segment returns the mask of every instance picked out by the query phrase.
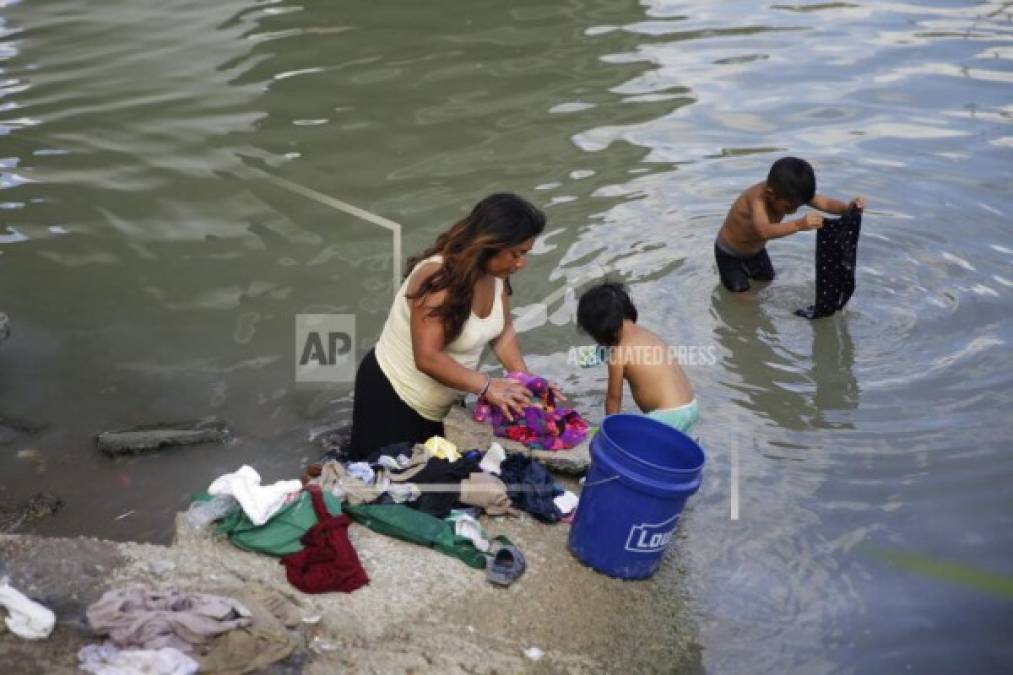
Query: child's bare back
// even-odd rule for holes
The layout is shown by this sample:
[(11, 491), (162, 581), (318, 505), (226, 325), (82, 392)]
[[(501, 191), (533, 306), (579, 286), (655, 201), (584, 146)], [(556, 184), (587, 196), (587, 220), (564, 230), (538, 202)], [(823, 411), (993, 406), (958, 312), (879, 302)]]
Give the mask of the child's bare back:
[(608, 383), (605, 400), (605, 414), (610, 415), (621, 411), (624, 381), (629, 382), (631, 392), (636, 403), (645, 414), (684, 433), (689, 431), (699, 419), (699, 408), (692, 386), (676, 360), (672, 349), (655, 333), (637, 324), (638, 312), (622, 283), (606, 282), (589, 289), (583, 293), (578, 303), (577, 320), (581, 329), (593, 337), (598, 344), (609, 348), (608, 367)]
[(689, 404), (694, 398), (693, 387), (677, 362), (667, 344), (651, 331), (630, 321), (624, 321), (620, 340), (609, 363), (609, 378), (616, 377), (624, 379), (629, 383), (631, 393), (639, 408), (644, 412), (676, 408)]

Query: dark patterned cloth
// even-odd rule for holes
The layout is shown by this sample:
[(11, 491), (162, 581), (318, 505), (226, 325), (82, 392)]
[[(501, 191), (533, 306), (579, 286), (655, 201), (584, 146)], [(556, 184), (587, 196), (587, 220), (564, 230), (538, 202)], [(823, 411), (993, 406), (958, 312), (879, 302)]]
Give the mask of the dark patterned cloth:
[(844, 307), (854, 292), (858, 240), (861, 228), (862, 212), (852, 204), (840, 219), (826, 219), (818, 232), (815, 257), (816, 275), (816, 303), (805, 309), (796, 310), (795, 314), (803, 318), (812, 319), (827, 317)]

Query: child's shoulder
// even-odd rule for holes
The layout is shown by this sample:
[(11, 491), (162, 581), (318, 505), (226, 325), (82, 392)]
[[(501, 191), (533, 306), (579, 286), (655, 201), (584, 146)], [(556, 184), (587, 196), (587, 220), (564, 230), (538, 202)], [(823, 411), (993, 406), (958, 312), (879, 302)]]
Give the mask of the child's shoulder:
[(751, 206), (752, 202), (756, 199), (762, 197), (766, 188), (766, 181), (762, 181), (746, 188), (740, 195), (739, 199), (745, 202), (747, 206)]
[(620, 343), (629, 346), (652, 346), (665, 343), (656, 333), (639, 324), (634, 324), (634, 330), (625, 333)]

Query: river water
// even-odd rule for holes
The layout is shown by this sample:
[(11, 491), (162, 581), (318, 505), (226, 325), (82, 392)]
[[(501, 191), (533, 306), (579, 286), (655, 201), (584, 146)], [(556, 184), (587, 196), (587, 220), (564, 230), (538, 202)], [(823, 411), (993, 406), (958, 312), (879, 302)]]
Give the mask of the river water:
[[(1013, 195), (1013, 3), (941, 1), (812, 3), (615, 1), (417, 2), (166, 1), (81, 3), (0, 0), (0, 307), (12, 320), (14, 335), (0, 347), (0, 415), (26, 418), (47, 428), (0, 438), (0, 500), (17, 501), (42, 487), (63, 497), (68, 507), (30, 531), (167, 542), (173, 514), (213, 477), (248, 461), (269, 480), (291, 476), (313, 455), (306, 429), (350, 414), (349, 386), (296, 387), (294, 317), (299, 313), (354, 313), (360, 355), (379, 334), (391, 294), (392, 233), (334, 208), (318, 195), (336, 197), (403, 224), (403, 254), (417, 252), (482, 196), (496, 190), (518, 191), (546, 209), (551, 221), (527, 269), (515, 278), (515, 305), (530, 366), (561, 381), (577, 401), (600, 416), (605, 372), (576, 368), (568, 346), (588, 342), (574, 330), (572, 286), (605, 274), (629, 283), (644, 324), (701, 357), (686, 366), (702, 404), (699, 436), (710, 457), (704, 487), (693, 500), (659, 580), (659, 602), (686, 602), (700, 666), (712, 672), (996, 672), (1013, 664), (1013, 485), (1012, 424)], [(712, 240), (730, 202), (784, 153), (812, 161), (821, 193), (868, 200), (854, 298), (844, 313), (812, 324), (791, 314), (813, 296), (812, 233), (774, 241), (769, 248), (779, 279), (742, 297), (720, 290), (712, 258)], [(229, 420), (236, 442), (113, 461), (95, 451), (93, 436), (104, 429), (214, 414)]]

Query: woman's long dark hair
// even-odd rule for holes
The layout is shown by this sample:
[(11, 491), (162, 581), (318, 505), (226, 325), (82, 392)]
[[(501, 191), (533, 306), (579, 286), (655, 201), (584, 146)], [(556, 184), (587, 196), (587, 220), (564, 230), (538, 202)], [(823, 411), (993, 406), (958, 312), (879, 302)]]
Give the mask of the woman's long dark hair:
[(410, 257), (407, 262), (406, 278), (417, 264), (428, 257), (438, 254), (443, 255), (443, 262), (438, 271), (425, 280), (414, 294), (407, 295), (413, 301), (446, 289), (446, 298), (442, 305), (431, 310), (429, 316), (441, 320), (446, 344), (453, 342), (460, 334), (471, 312), (474, 289), (477, 282), (485, 272), (486, 263), (499, 252), (541, 234), (546, 224), (545, 215), (528, 201), (512, 193), (495, 193), (477, 203), (469, 215), (438, 236), (434, 245), (418, 256)]

